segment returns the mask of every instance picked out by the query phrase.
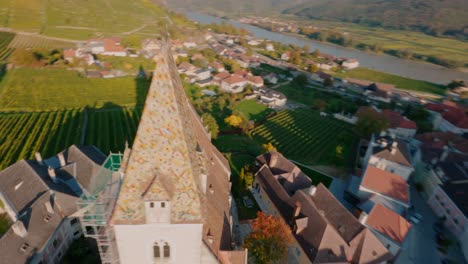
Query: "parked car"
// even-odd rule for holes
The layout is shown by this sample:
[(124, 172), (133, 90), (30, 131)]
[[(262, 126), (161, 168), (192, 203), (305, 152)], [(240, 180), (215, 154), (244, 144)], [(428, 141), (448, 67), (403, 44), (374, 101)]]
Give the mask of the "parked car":
[(411, 216), (409, 219), (409, 220), (411, 223), (416, 225), (419, 224), (420, 220), (414, 216)]
[(243, 203), (247, 208), (252, 208), (254, 205), (253, 201), (247, 196), (244, 196), (242, 197)]

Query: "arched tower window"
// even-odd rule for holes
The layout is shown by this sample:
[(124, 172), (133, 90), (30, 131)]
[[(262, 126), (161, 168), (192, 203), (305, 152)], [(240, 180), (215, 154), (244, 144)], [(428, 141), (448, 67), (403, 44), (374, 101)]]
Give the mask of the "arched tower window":
[(155, 260), (159, 259), (161, 256), (160, 251), (160, 247), (158, 243), (156, 241), (153, 246), (153, 256)]
[(170, 247), (168, 243), (166, 242), (165, 241), (163, 248), (163, 254), (164, 258), (170, 258)]

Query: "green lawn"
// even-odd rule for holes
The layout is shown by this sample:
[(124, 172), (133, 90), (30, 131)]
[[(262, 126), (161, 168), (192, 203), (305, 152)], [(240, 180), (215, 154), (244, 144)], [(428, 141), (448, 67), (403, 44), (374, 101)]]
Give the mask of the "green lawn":
[(442, 95), (445, 94), (445, 90), (444, 86), (424, 81), (417, 80), (390, 74), (369, 69), (365, 68), (356, 68), (358, 69), (351, 70), (347, 72), (342, 74), (338, 74), (339, 77), (347, 77), (368, 80), (385, 83), (392, 84), (401, 89), (418, 91), (421, 92), (425, 92)]
[(17, 68), (8, 72), (0, 83), (0, 111), (49, 111), (87, 107), (98, 108), (110, 106), (128, 106), (143, 105), (150, 82), (144, 79), (137, 79), (133, 77), (122, 77), (110, 79), (104, 79), (100, 78), (92, 79), (87, 78), (74, 71), (62, 69), (26, 68)]
[(244, 100), (237, 104), (234, 108), (234, 112), (239, 112), (244, 118), (248, 120), (252, 120), (255, 122), (257, 122), (263, 119), (267, 116), (272, 112), (275, 110), (270, 109), (266, 106), (257, 102), (254, 100)]
[(10, 222), (7, 214), (3, 213), (5, 214), (0, 214), (0, 237), (6, 232), (7, 232), (10, 226)]

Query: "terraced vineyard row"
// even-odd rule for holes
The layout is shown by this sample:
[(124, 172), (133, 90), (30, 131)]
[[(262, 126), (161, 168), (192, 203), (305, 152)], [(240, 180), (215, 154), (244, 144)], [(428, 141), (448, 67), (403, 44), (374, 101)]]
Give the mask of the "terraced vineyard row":
[[(36, 151), (40, 152), (45, 159), (59, 152), (73, 144), (79, 144), (85, 117), (85, 112), (81, 109), (52, 112), (26, 113), (0, 113), (0, 170), (12, 164), (21, 159), (32, 159)], [(126, 140), (131, 144), (135, 135), (141, 113), (141, 109), (116, 108), (103, 111), (88, 111), (88, 120), (85, 140), (84, 144), (91, 144), (95, 145), (105, 153), (123, 151)]]
[(0, 168), (4, 168), (20, 159), (26, 159), (33, 158), (36, 151), (40, 151), (45, 158), (61, 150), (66, 146), (79, 142), (79, 130), (81, 123), (82, 115), (79, 110), (72, 110), (60, 112), (28, 113), (0, 114)]
[(286, 110), (281, 112), (261, 125), (251, 131), (251, 135), (256, 139), (265, 143), (270, 142), (281, 152), (289, 158), (304, 162), (309, 164), (334, 165), (341, 167), (348, 167), (347, 161), (354, 160), (348, 155), (353, 155), (353, 146), (357, 139), (352, 130), (352, 126), (343, 122), (327, 117), (321, 117), (318, 112), (307, 110)]
[(6, 61), (7, 58), (11, 55), (14, 50), (14, 49), (9, 47), (10, 42), (14, 39), (15, 35), (14, 33), (6, 32), (0, 32), (0, 63)]
[(98, 111), (90, 112), (88, 116), (88, 124), (85, 141), (86, 146), (92, 144), (96, 146), (105, 153), (111, 152), (123, 151), (125, 146), (126, 141), (131, 145), (135, 136), (142, 110), (141, 108), (132, 109), (130, 108), (121, 108), (121, 109)]
[(41, 36), (29, 35), (16, 35), (14, 39), (10, 42), (9, 48), (44, 48), (48, 49), (59, 48), (73, 48), (76, 44), (72, 42), (62, 41), (61, 40), (49, 39)]

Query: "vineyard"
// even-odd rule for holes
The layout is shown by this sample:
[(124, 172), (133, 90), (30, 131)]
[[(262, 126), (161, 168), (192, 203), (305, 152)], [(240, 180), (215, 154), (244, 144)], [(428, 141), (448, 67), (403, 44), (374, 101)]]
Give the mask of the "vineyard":
[(44, 48), (48, 49), (59, 48), (71, 48), (76, 46), (76, 44), (72, 42), (63, 41), (59, 40), (51, 39), (40, 36), (30, 35), (23, 35), (17, 34), (10, 43), (8, 47), (11, 48)]
[(284, 110), (279, 113), (251, 131), (253, 138), (263, 143), (271, 142), (279, 151), (289, 158), (304, 163), (314, 165), (330, 165), (343, 168), (349, 168), (354, 160), (355, 148), (357, 139), (352, 130), (352, 126), (343, 122), (327, 117), (320, 117), (319, 112), (301, 109), (299, 110)]
[(15, 35), (14, 33), (6, 32), (0, 32), (0, 63), (5, 62), (7, 58), (11, 55), (14, 50), (14, 49), (9, 47), (10, 42), (14, 39)]
[(63, 69), (16, 68), (7, 72), (0, 84), (0, 111), (55, 111), (67, 109), (83, 108), (87, 106), (93, 108), (124, 106), (127, 107), (132, 107), (143, 104), (150, 82), (145, 79), (131, 77), (131, 76), (108, 79), (89, 79), (75, 71), (71, 71)]
[(141, 109), (137, 109), (115, 108), (116, 109), (96, 110), (83, 110), (79, 109), (53, 112), (27, 113), (4, 113), (0, 114), (0, 170), (12, 164), (21, 159), (30, 159), (34, 158), (34, 154), (37, 150), (45, 157), (49, 157), (59, 152), (73, 144), (81, 144), (80, 140), (82, 136), (82, 129), (87, 118), (86, 134), (84, 143), (96, 145), (102, 152), (107, 153), (110, 151), (122, 151), (126, 141), (132, 144), (141, 113)]
[(97, 111), (90, 111), (88, 115), (88, 124), (84, 145), (96, 145), (102, 152), (107, 153), (110, 151), (114, 152), (123, 151), (126, 141), (131, 145), (135, 136), (142, 110), (141, 108), (120, 108), (116, 109), (113, 109)]

